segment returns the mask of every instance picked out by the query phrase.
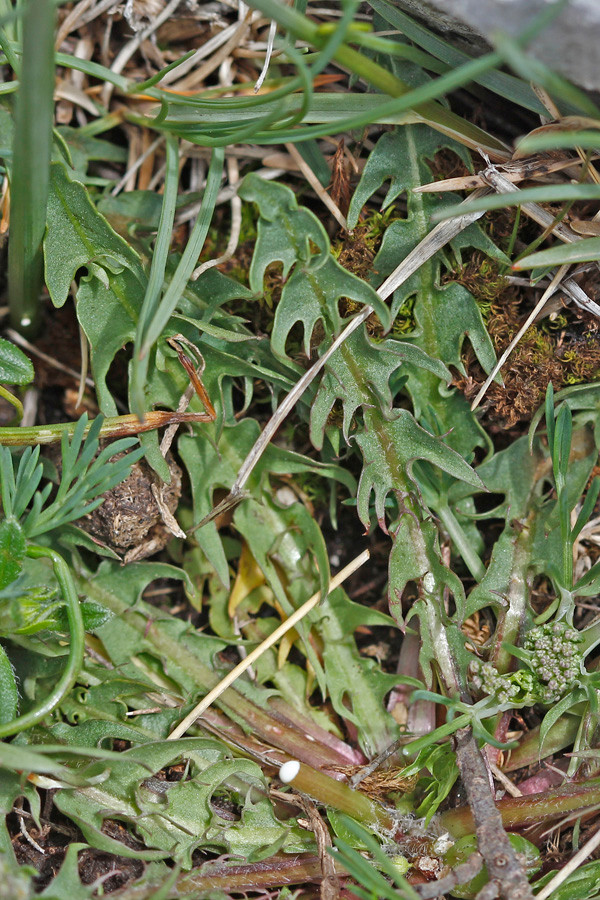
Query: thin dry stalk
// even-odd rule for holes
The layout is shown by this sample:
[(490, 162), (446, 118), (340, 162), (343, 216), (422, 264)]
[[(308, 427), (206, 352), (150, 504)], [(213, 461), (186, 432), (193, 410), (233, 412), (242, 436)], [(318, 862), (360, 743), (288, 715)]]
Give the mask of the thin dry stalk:
[(117, 0), (104, 0), (85, 13), (81, 14), (79, 22), (77, 23), (77, 27), (81, 27), (88, 24), (92, 21), (118, 5)]
[(303, 158), (294, 144), (290, 143), (286, 143), (286, 149), (316, 194), (319, 200), (324, 204), (334, 217), (342, 229), (347, 232), (347, 222), (346, 218), (332, 198), (323, 187), (313, 171)]
[(137, 157), (130, 165), (122, 177), (112, 190), (110, 195), (113, 197), (117, 196), (133, 178), (139, 169), (148, 157), (152, 155), (165, 140), (164, 136), (160, 135), (142, 152)]
[[(522, 181), (541, 177), (578, 165), (578, 161), (571, 156), (553, 160), (543, 156), (536, 156), (513, 160), (497, 167), (502, 170), (502, 175), (513, 185)], [(413, 193), (435, 193), (460, 190), (468, 190), (487, 186), (488, 183), (482, 173), (472, 175), (461, 176), (430, 183), (414, 188)]]
[(258, 93), (262, 86), (267, 75), (272, 55), (277, 26), (276, 22), (273, 19), (270, 24), (267, 41), (267, 45), (264, 63), (261, 71), (254, 87), (254, 93)]
[[(496, 375), (526, 331), (536, 318), (550, 296), (556, 290), (568, 267), (563, 265), (553, 277), (552, 281), (507, 348), (486, 380), (472, 403), (471, 410), (476, 409)], [(562, 223), (556, 223), (553, 216), (537, 204), (533, 203), (521, 204), (521, 210), (544, 228), (551, 231), (562, 240), (568, 243), (579, 241), (582, 237)], [(563, 284), (564, 291), (581, 307), (600, 317), (600, 306), (590, 299), (573, 279), (567, 279)], [(508, 193), (520, 189), (499, 173), (494, 165), (490, 164), (481, 174), (487, 183), (498, 193)]]
[(505, 774), (496, 764), (488, 760), (488, 765), (495, 779), (500, 782), (507, 792), (514, 797), (519, 797), (523, 796), (522, 792), (519, 789)]
[(235, 33), (240, 23), (233, 23), (207, 40), (190, 58), (169, 72), (167, 72), (161, 82), (161, 86), (173, 85), (175, 90), (186, 90), (186, 85), (183, 78), (190, 73), (194, 73), (192, 78), (196, 79), (195, 68), (199, 62), (219, 50)]
[[(168, 740), (174, 740), (183, 736), (187, 730), (238, 677), (242, 674), (265, 652), (321, 602), (322, 596), (320, 590), (310, 598), (279, 626), (241, 662), (225, 676), (219, 684), (207, 694), (168, 736)], [(330, 593), (343, 583), (350, 575), (364, 564), (371, 556), (367, 549), (357, 557), (334, 577), (330, 581), (328, 593)]]
[(67, 36), (73, 31), (80, 27), (80, 20), (84, 14), (96, 0), (81, 0), (69, 13), (63, 21), (56, 34), (55, 45), (56, 50), (60, 50), (61, 45)]
[[(63, 364), (54, 358), (48, 355), (29, 342), (18, 333), (12, 329), (7, 329), (5, 332), (6, 336), (12, 341), (20, 346), (28, 352), (33, 354), (54, 368), (67, 374), (78, 380), (81, 378), (82, 373), (75, 370)], [(91, 377), (85, 377), (85, 384), (91, 388), (95, 388), (95, 383)]]
[[(129, 42), (125, 44), (117, 55), (113, 63), (110, 67), (111, 71), (116, 74), (121, 74), (126, 65), (142, 44), (165, 22), (173, 15), (183, 0), (171, 0), (159, 15), (144, 29), (138, 32)], [(111, 83), (105, 82), (102, 93), (101, 101), (104, 106), (108, 106), (114, 87)]]
[(89, 361), (88, 342), (84, 331), (81, 325), (79, 325), (79, 334), (80, 346), (81, 364), (79, 378), (79, 388), (75, 406), (78, 408), (82, 405), (85, 391)]
[(536, 900), (546, 900), (591, 854), (600, 844), (600, 828), (571, 859), (541, 891), (536, 896)]
[(215, 69), (219, 67), (243, 41), (251, 25), (253, 13), (249, 11), (245, 16), (243, 20), (224, 30), (231, 35), (226, 42), (220, 47), (206, 63), (174, 86), (179, 91), (187, 91), (197, 89)]
[[(544, 229), (550, 231), (557, 237), (567, 243), (574, 242), (582, 238), (567, 225), (556, 221), (555, 216), (535, 203), (529, 202), (521, 204), (520, 209)], [(481, 173), (488, 185), (500, 194), (518, 191), (519, 189), (503, 175), (501, 175), (495, 166), (488, 161), (488, 167)]]
[(506, 349), (504, 351), (489, 374), (474, 400), (471, 406), (472, 412), (477, 408), (496, 376), (527, 330), (536, 319), (543, 309), (550, 297), (557, 291), (562, 279), (570, 266), (561, 266), (554, 275), (550, 284), (546, 289), (538, 302), (529, 314)]

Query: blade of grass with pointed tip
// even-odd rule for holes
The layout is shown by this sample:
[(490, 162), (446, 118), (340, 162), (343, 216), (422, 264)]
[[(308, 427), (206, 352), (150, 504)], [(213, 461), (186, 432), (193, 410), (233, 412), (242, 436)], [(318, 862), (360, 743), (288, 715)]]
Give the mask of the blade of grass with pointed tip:
[(571, 244), (561, 244), (529, 255), (514, 263), (512, 268), (517, 271), (534, 268), (584, 262), (600, 260), (600, 237), (592, 237), (583, 239)]
[(538, 134), (533, 134), (522, 139), (518, 144), (519, 153), (535, 153), (541, 151), (578, 147), (583, 149), (600, 150), (600, 130), (562, 131), (556, 130)]
[[(431, 32), (425, 27), (386, 0), (373, 0), (370, 5), (388, 22), (421, 47), (454, 70), (472, 60), (469, 56)], [(547, 115), (546, 110), (528, 83), (512, 75), (496, 70), (502, 63), (502, 57), (497, 53), (490, 57), (490, 70), (474, 75), (473, 81), (525, 108), (540, 114)]]
[(166, 143), (166, 163), (163, 199), (149, 277), (135, 337), (130, 392), (131, 410), (142, 419), (145, 411), (144, 392), (149, 360), (148, 354), (142, 355), (139, 351), (158, 308), (164, 281), (173, 228), (179, 181), (179, 159), (177, 138), (167, 134)]
[(54, 71), (54, 37), (55, 5), (49, 0), (27, 0), (24, 10), (23, 29), (24, 36), (21, 81), (16, 103), (11, 184), (11, 216), (8, 258), (9, 301), (11, 322), (15, 328), (32, 333), (37, 330), (41, 314), (40, 295), (43, 277), (42, 243), (46, 222), (46, 210), (49, 181), (49, 166), (52, 142)]
[(141, 356), (145, 356), (162, 332), (180, 299), (200, 255), (212, 218), (223, 171), (224, 153), (223, 148), (214, 148), (206, 180), (206, 185), (201, 208), (186, 247), (172, 279), (146, 331), (144, 342), (139, 352)]
[[(589, 95), (553, 71), (542, 62), (526, 54), (517, 41), (505, 34), (497, 34), (495, 38), (496, 48), (506, 62), (522, 77), (545, 88), (551, 96), (555, 97), (577, 109), (597, 118), (600, 118), (600, 111)], [(558, 9), (563, 4), (548, 4)]]

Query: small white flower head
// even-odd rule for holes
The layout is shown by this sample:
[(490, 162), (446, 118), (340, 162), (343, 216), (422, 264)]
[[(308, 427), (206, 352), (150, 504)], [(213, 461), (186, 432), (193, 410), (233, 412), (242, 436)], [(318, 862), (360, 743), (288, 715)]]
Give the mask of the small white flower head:
[(296, 777), (300, 769), (300, 762), (296, 760), (289, 760), (280, 767), (279, 772), (279, 778), (282, 783), (287, 784), (291, 783)]

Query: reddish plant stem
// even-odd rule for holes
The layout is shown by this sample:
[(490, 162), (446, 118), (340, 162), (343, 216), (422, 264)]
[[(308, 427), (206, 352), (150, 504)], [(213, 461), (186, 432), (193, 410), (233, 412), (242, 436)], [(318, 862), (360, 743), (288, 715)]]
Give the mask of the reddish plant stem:
[[(295, 884), (302, 885), (322, 882), (323, 876), (321, 861), (318, 856), (275, 856), (261, 862), (245, 865), (231, 866), (226, 864), (212, 863), (206, 864), (197, 872), (186, 873), (177, 880), (176, 887), (180, 895), (192, 893), (197, 896), (198, 892), (223, 890), (229, 892), (256, 891), (260, 889), (266, 890)], [(337, 875), (345, 874), (341, 867), (336, 866), (334, 861), (334, 870)]]
[[(503, 826), (511, 831), (535, 824), (547, 824), (570, 813), (576, 813), (584, 815), (600, 804), (600, 778), (582, 783), (572, 783), (538, 794), (531, 794), (520, 797), (506, 797), (496, 802), (495, 806), (501, 818)], [(446, 811), (440, 818), (440, 823), (455, 839), (475, 831), (474, 818), (470, 808), (462, 807)]]

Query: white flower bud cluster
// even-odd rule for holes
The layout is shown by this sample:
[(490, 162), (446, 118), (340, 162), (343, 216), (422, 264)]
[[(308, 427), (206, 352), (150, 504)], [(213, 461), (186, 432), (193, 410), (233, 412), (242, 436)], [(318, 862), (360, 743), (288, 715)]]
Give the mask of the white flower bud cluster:
[(529, 667), (540, 684), (540, 700), (545, 703), (555, 702), (571, 689), (575, 681), (581, 673), (582, 654), (578, 646), (582, 640), (581, 634), (562, 621), (537, 627), (527, 634), (522, 648), (530, 653)]
[(496, 697), (500, 704), (523, 701), (527, 697), (529, 702), (554, 703), (567, 694), (581, 675), (583, 657), (579, 645), (582, 641), (582, 635), (563, 621), (535, 627), (529, 632), (522, 643), (527, 659), (524, 668), (501, 676), (492, 663), (475, 660), (470, 664), (469, 671), (473, 687), (484, 694)]

